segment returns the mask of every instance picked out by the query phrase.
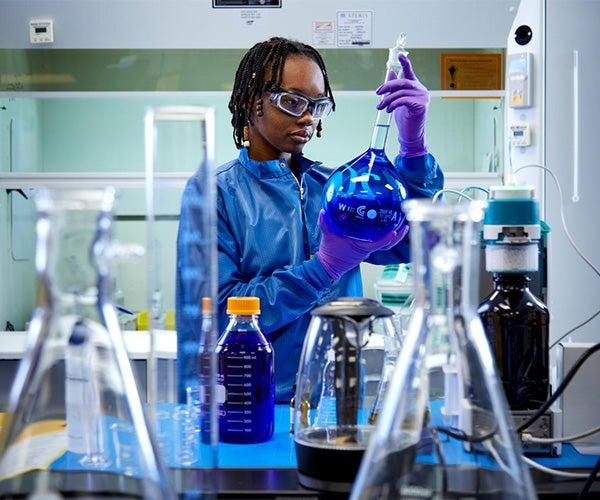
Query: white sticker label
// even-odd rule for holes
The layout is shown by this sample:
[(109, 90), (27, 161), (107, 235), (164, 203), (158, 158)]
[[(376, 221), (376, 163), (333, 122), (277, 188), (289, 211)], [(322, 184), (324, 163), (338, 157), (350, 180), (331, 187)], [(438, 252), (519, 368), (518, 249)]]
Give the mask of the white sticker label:
[(313, 24), (312, 37), (313, 45), (318, 46), (335, 46), (335, 30), (334, 21), (314, 21)]
[(337, 34), (337, 43), (338, 47), (371, 47), (373, 40), (372, 31), (373, 11), (338, 11)]
[(216, 401), (219, 405), (220, 404), (224, 403), (226, 400), (226, 390), (225, 386), (221, 385), (217, 385), (216, 388), (215, 395)]

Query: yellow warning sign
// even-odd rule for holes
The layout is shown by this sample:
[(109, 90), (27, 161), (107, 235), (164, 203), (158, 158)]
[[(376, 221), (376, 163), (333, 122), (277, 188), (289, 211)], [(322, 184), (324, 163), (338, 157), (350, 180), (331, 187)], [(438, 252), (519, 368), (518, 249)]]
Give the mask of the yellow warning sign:
[(455, 54), (447, 53), (441, 55), (441, 90), (500, 90), (503, 88), (502, 79), (502, 54)]

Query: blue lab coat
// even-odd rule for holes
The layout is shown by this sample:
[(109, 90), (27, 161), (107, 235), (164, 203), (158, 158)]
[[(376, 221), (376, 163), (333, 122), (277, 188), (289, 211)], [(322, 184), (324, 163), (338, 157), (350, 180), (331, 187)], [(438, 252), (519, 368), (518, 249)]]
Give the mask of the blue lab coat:
[[(346, 296), (362, 296), (362, 281), (359, 267), (349, 271), (333, 284), (318, 259), (312, 258), (318, 249), (321, 235), (317, 223), (323, 188), (333, 169), (300, 155), (296, 158), (300, 167), (299, 181), (284, 160), (258, 162), (249, 158), (246, 149), (241, 149), (238, 158), (219, 167), (216, 173), (218, 264), (218, 328), (221, 333), (227, 325), (227, 298), (233, 296), (255, 296), (260, 299), (261, 309), (259, 321), (262, 330), (275, 349), (276, 402), (289, 402), (312, 309), (335, 298)], [(177, 318), (178, 335), (181, 339), (194, 338), (194, 322), (183, 317), (185, 309), (194, 310), (201, 300), (200, 286), (183, 278), (186, 267), (194, 266), (193, 258), (200, 257), (190, 241), (189, 233), (195, 233), (194, 214), (189, 208), (203, 189), (202, 181), (197, 174), (190, 178), (183, 195), (178, 241)], [(397, 156), (394, 163), (405, 183), (409, 197), (431, 197), (443, 187), (444, 175), (434, 157), (428, 155), (407, 159)], [(408, 236), (390, 251), (373, 253), (367, 261), (376, 265), (410, 261)]]

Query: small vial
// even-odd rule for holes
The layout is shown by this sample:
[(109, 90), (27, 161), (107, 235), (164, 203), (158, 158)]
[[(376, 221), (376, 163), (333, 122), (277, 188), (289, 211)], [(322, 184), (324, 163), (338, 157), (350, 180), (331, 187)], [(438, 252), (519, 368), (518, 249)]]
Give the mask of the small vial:
[[(310, 392), (307, 392), (301, 396), (299, 405), (300, 419), (300, 423), (303, 428), (310, 426)], [(291, 399), (290, 404), (290, 433), (293, 434), (295, 433), (295, 413), (296, 399), (295, 395), (296, 391), (296, 384), (294, 384), (294, 395)]]
[(203, 443), (211, 443), (211, 401), (214, 401), (214, 396), (211, 391), (213, 384), (214, 370), (213, 366), (215, 349), (212, 330), (213, 326), (211, 297), (202, 297), (202, 314), (201, 331), (198, 350), (198, 372), (199, 376), (198, 385), (198, 395), (200, 426), (201, 439)]
[(256, 297), (229, 297), (228, 305), (229, 322), (217, 345), (217, 400), (219, 407), (219, 440), (228, 443), (255, 443), (267, 441), (272, 437), (274, 429), (274, 355), (272, 345), (261, 332), (258, 322), (260, 311), (260, 300)]
[(327, 360), (323, 372), (323, 382), (320, 399), (317, 408), (315, 420), (315, 426), (323, 427), (336, 426), (336, 403), (335, 380), (335, 351), (330, 348), (327, 353)]
[(293, 385), (293, 390), (294, 394), (290, 400), (290, 433), (293, 434), (294, 432), (294, 414), (295, 400), (296, 384)]

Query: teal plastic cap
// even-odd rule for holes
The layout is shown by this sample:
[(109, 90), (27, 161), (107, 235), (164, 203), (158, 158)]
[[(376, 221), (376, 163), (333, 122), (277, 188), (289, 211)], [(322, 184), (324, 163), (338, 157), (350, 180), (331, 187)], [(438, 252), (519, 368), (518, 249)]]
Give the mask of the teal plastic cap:
[(540, 223), (539, 210), (539, 203), (534, 197), (534, 191), (532, 186), (526, 185), (521, 186), (492, 186), (490, 189), (490, 196), (488, 202), (488, 207), (484, 219), (484, 225), (520, 226), (523, 225), (537, 225)]

